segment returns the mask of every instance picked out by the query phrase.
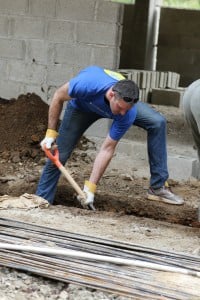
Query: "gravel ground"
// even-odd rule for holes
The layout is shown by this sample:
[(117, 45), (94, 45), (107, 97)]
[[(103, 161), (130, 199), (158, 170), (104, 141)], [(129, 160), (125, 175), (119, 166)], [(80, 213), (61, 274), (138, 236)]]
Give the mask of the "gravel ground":
[(112, 300), (125, 300), (130, 298), (115, 295), (79, 286), (72, 284), (68, 284), (48, 279), (35, 275), (35, 276), (30, 274), (19, 271), (14, 270), (9, 268), (1, 267), (0, 270), (0, 300), (37, 300), (35, 299), (43, 300), (49, 299), (50, 300)]

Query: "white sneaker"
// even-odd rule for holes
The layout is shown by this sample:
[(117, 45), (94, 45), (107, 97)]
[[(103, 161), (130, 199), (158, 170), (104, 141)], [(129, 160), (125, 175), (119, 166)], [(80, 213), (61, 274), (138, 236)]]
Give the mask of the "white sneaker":
[(179, 196), (172, 193), (168, 187), (162, 186), (164, 187), (162, 187), (158, 189), (154, 189), (150, 187), (148, 191), (147, 198), (147, 199), (156, 201), (160, 201), (166, 203), (176, 205), (182, 205), (184, 202), (183, 198), (182, 198)]

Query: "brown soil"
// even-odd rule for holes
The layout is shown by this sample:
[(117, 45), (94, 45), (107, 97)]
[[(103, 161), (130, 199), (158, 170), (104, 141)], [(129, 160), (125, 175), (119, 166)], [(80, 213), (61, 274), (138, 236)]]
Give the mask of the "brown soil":
[(44, 135), (47, 124), (48, 110), (48, 105), (41, 101), (39, 97), (33, 94), (27, 94), (26, 96), (22, 95), (17, 99), (12, 99), (8, 101), (0, 99), (0, 131), (1, 141), (0, 148), (1, 158), (8, 158), (13, 160), (14, 155), (16, 161), (17, 155), (22, 161), (27, 158), (31, 158), (35, 159), (40, 153), (39, 142)]

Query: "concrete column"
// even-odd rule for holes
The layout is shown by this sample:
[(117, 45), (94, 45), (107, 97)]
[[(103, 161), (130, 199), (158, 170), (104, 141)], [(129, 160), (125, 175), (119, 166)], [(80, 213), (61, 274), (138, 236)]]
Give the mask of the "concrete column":
[(156, 70), (157, 49), (158, 35), (159, 30), (160, 14), (160, 7), (162, 3), (162, 0), (149, 0), (147, 25), (146, 38), (146, 46), (145, 59), (144, 68), (148, 70)]
[(133, 19), (134, 19), (133, 23), (133, 27), (132, 34), (133, 32), (132, 50), (132, 54), (133, 60), (132, 64), (134, 68), (142, 69), (155, 70), (156, 62), (156, 52), (159, 23), (159, 8), (163, 0), (136, 0)]

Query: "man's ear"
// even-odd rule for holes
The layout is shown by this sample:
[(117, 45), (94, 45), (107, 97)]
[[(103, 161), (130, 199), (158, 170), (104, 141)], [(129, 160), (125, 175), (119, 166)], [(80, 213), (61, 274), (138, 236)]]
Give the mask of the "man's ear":
[(111, 89), (109, 92), (109, 96), (112, 97), (114, 96), (114, 91)]
[(106, 97), (109, 102), (112, 97), (113, 99), (114, 93), (114, 91), (112, 89), (111, 87), (106, 93)]

